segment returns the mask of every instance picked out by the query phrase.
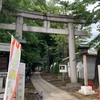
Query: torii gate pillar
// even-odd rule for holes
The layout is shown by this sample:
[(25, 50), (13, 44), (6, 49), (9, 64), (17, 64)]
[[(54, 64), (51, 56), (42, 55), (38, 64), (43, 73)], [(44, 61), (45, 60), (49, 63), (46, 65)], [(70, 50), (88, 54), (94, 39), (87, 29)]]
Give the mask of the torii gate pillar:
[(18, 39), (22, 39), (22, 35), (23, 27), (23, 17), (17, 17), (16, 28), (16, 36)]
[(69, 39), (69, 54), (70, 60), (69, 58), (70, 68), (71, 82), (72, 83), (77, 83), (77, 73), (76, 66), (75, 53), (75, 41), (74, 32), (73, 23), (68, 23)]

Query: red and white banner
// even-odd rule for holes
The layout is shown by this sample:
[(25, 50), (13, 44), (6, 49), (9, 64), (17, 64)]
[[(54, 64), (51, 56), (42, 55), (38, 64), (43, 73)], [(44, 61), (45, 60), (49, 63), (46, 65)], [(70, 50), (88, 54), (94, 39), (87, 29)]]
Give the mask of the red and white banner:
[(21, 44), (15, 39), (14, 38), (12, 35), (11, 39), (12, 37), (11, 42), (10, 55), (9, 64), (7, 78), (5, 91), (4, 98), (3, 100), (13, 100), (13, 98), (15, 95), (16, 90), (18, 82), (19, 72), (20, 57), (21, 55)]

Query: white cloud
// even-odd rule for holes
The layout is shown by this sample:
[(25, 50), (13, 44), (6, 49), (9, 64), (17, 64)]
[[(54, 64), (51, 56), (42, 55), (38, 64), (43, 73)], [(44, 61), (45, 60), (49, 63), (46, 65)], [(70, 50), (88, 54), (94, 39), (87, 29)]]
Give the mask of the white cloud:
[(97, 29), (97, 25), (100, 23), (95, 23), (97, 24), (91, 24), (92, 30), (92, 34), (93, 34), (91, 38), (91, 39), (95, 38), (98, 34), (100, 34), (99, 30), (98, 32)]
[[(74, 2), (76, 0), (62, 0), (60, 1), (65, 1)], [(47, 0), (45, 1), (49, 1), (51, 0)]]
[(91, 23), (92, 30), (91, 31), (92, 35), (91, 38), (88, 39), (88, 41), (90, 41), (94, 39), (98, 34), (100, 34), (99, 30), (98, 32), (97, 30), (97, 26), (100, 24), (98, 23), (95, 24), (94, 22), (92, 25)]
[[(87, 6), (87, 10), (88, 10), (92, 11), (94, 8), (95, 7), (97, 6), (99, 2), (94, 3), (96, 4), (91, 4)], [(100, 9), (100, 7), (97, 7), (96, 9)]]
[(65, 1), (74, 2), (76, 0), (62, 0), (60, 1)]

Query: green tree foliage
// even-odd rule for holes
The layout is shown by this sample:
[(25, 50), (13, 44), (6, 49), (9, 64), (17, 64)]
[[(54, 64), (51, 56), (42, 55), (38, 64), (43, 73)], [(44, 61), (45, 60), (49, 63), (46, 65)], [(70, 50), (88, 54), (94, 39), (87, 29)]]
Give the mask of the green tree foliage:
[(57, 65), (53, 66), (53, 73), (58, 74), (59, 74), (59, 64), (55, 64)]
[(45, 13), (46, 10), (45, 10), (47, 6), (46, 4), (46, 0), (38, 0), (40, 1), (36, 0), (21, 0), (20, 4), (18, 5), (20, 5), (20, 9), (28, 10), (33, 11), (41, 12)]
[(11, 41), (11, 34), (14, 35), (15, 35), (15, 32), (11, 32), (11, 33), (10, 35), (10, 31), (0, 30), (0, 42), (3, 43), (10, 43)]
[[(23, 46), (22, 57), (25, 62), (27, 62), (31, 64), (35, 62), (40, 62), (38, 61), (40, 58), (40, 54), (38, 53), (40, 53), (38, 45), (39, 43), (38, 38), (35, 33), (33, 33), (35, 34), (31, 33), (27, 32), (29, 33), (24, 33), (23, 38), (24, 36), (24, 39), (28, 42)], [(28, 38), (27, 39), (27, 37), (28, 37)]]
[(19, 6), (20, 0), (3, 0), (3, 7), (2, 5), (3, 9), (6, 9), (10, 11), (17, 10), (15, 9), (19, 8)]

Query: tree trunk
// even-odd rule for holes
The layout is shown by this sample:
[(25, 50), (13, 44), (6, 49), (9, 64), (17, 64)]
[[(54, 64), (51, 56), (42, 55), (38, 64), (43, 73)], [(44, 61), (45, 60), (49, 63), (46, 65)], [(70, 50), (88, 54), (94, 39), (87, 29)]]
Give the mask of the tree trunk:
[(97, 54), (97, 56), (95, 66), (95, 75), (93, 81), (94, 85), (98, 86), (99, 82), (98, 84), (99, 80), (98, 82), (98, 65), (100, 65), (100, 49)]
[(2, 5), (2, 0), (0, 0), (0, 11), (1, 13)]

